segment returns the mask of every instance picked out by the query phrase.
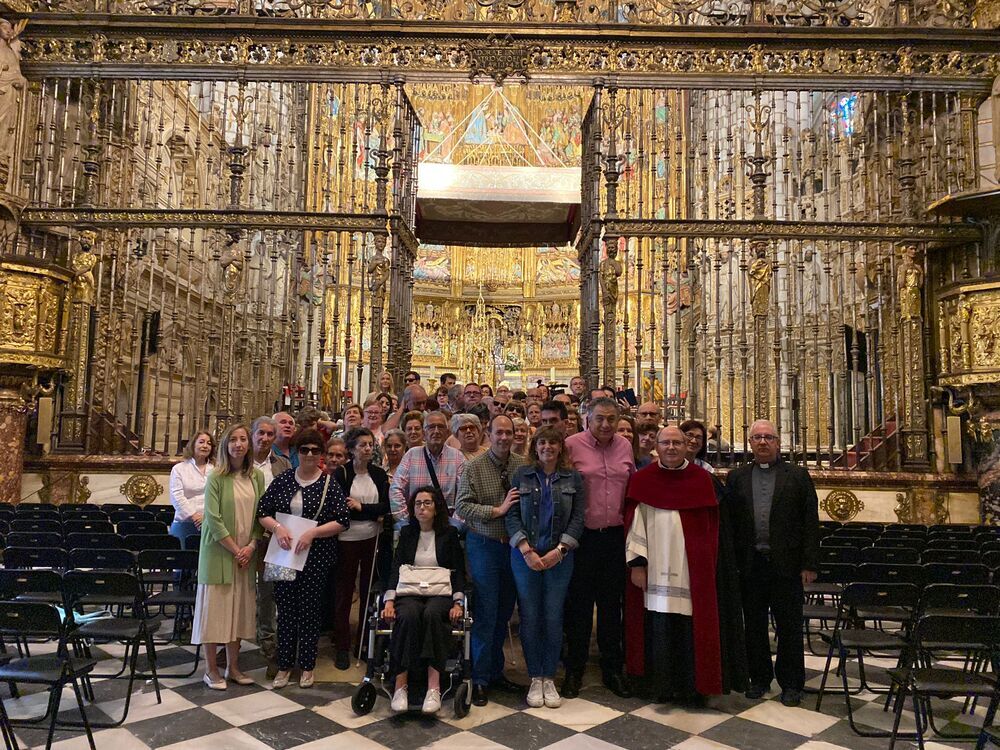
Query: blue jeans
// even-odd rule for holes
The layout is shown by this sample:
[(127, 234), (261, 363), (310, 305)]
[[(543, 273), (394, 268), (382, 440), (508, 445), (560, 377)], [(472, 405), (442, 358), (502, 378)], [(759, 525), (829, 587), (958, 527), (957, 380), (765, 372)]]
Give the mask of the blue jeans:
[(504, 542), (480, 535), (469, 530), (466, 541), (469, 575), (474, 585), (471, 601), (473, 620), (471, 637), (472, 675), (474, 684), (487, 685), (502, 676), (504, 664), (503, 648), (516, 598), (516, 593), (510, 567), (509, 545)]
[(528, 567), (520, 551), (512, 549), (510, 554), (512, 573), (516, 584), (520, 617), (520, 638), (529, 677), (554, 677), (560, 660), (563, 636), (563, 619), (564, 605), (573, 569), (573, 551), (568, 552), (563, 562), (548, 570), (534, 571)]
[(183, 521), (173, 521), (169, 529), (169, 534), (176, 537), (180, 540), (182, 549), (186, 546), (185, 541), (188, 536), (200, 534), (200, 530), (191, 519)]

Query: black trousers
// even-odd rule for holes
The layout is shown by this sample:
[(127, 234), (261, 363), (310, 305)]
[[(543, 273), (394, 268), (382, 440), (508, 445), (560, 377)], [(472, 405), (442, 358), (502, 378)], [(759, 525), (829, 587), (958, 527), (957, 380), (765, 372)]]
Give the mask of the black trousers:
[(397, 675), (426, 664), (440, 672), (444, 671), (451, 647), (451, 626), (449, 616), (453, 603), (451, 597), (443, 596), (426, 597), (404, 596), (395, 600), (396, 617), (390, 642), (390, 674)]
[(595, 604), (597, 609), (597, 639), (600, 652), (600, 666), (605, 674), (620, 673), (623, 667), (623, 608), (626, 570), (625, 561), (625, 539), (623, 527), (614, 527), (601, 531), (585, 529), (574, 555), (574, 568), (567, 595), (564, 618), (566, 641), (565, 665), (567, 672), (581, 674), (586, 666), (593, 627), (593, 615)]
[[(800, 576), (790, 577), (776, 573), (768, 555), (754, 552), (750, 569), (743, 582), (743, 602), (749, 677), (754, 685), (765, 687), (776, 677), (780, 688), (801, 690), (804, 685), (803, 614), (803, 591)], [(777, 640), (777, 657), (772, 666), (768, 628), (768, 612), (774, 616)]]

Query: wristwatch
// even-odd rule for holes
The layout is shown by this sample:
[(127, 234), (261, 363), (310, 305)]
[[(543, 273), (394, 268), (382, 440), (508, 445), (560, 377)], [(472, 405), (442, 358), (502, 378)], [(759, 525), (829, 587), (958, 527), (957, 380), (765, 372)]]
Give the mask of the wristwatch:
[(560, 543), (557, 548), (560, 552), (562, 558), (566, 558), (565, 557), (569, 550), (568, 546), (564, 543)]

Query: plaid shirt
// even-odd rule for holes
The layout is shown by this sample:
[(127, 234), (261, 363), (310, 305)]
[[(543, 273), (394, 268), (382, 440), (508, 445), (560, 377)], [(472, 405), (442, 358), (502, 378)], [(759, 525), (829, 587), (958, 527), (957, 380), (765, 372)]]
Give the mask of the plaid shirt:
[(469, 529), (475, 533), (500, 541), (506, 541), (507, 535), (504, 516), (492, 518), (492, 509), (502, 503), (511, 486), (510, 480), (516, 470), (527, 462), (525, 458), (512, 452), (507, 461), (501, 462), (490, 449), (486, 453), (473, 459), (466, 464), (460, 481), (456, 506), (456, 515), (465, 521)]
[[(404, 455), (394, 474), (390, 489), (390, 502), (393, 516), (398, 520), (404, 522), (408, 521), (407, 500), (421, 486), (433, 485), (427, 466), (423, 447), (415, 447), (408, 450)], [(460, 478), (466, 461), (461, 451), (444, 445), (440, 455), (436, 460), (431, 456), (436, 476), (448, 507), (454, 508)]]

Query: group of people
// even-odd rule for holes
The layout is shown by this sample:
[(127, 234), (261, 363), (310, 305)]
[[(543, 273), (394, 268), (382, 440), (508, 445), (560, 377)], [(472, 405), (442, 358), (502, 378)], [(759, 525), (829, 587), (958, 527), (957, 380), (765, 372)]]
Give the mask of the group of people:
[[(804, 681), (802, 626), (803, 586), (814, 580), (818, 554), (818, 501), (807, 471), (781, 460), (778, 429), (768, 420), (755, 421), (747, 433), (754, 460), (720, 480), (707, 458), (710, 431), (699, 421), (662, 426), (663, 410), (655, 403), (640, 404), (631, 415), (607, 388), (587, 391), (583, 378), (572, 378), (569, 393), (551, 394), (545, 385), (524, 391), (457, 381), (444, 374), (432, 400), (413, 371), (398, 399), (386, 377), (364, 403), (347, 405), (339, 423), (312, 407), (227, 427), (216, 450), (212, 434), (196, 433), (171, 475), (170, 489), (176, 512), (171, 532), (185, 540), (200, 532), (201, 555), (192, 642), (207, 644), (205, 683), (214, 690), (250, 680), (239, 669), (239, 641), (256, 639), (267, 658), (275, 689), (287, 685), (297, 665), (301, 687), (312, 686), (319, 633), (330, 626), (337, 668), (347, 669), (360, 646), (371, 585), (383, 591), (381, 617), (393, 626), (389, 669), (395, 680), (392, 709), (407, 710), (410, 673), (427, 671), (423, 712), (437, 712), (452, 628), (471, 606), (472, 703), (485, 706), (492, 690), (524, 691), (530, 707), (556, 707), (582, 690), (595, 616), (602, 682), (621, 697), (637, 692), (657, 701), (698, 702), (711, 695), (738, 689), (760, 699), (776, 676), (784, 704), (798, 705)], [(305, 567), (294, 576), (274, 579), (259, 565), (270, 536), (283, 549), (308, 550)], [(504, 674), (504, 644), (516, 604), (529, 686), (519, 685)], [(278, 522), (280, 512), (316, 522), (297, 538)], [(778, 659), (772, 664), (768, 628), (769, 614), (775, 621)], [(214, 655), (218, 645), (227, 649), (226, 674), (220, 674)], [(356, 628), (350, 627), (356, 586), (360, 588)], [(555, 684), (560, 662), (565, 670), (561, 686)]]

